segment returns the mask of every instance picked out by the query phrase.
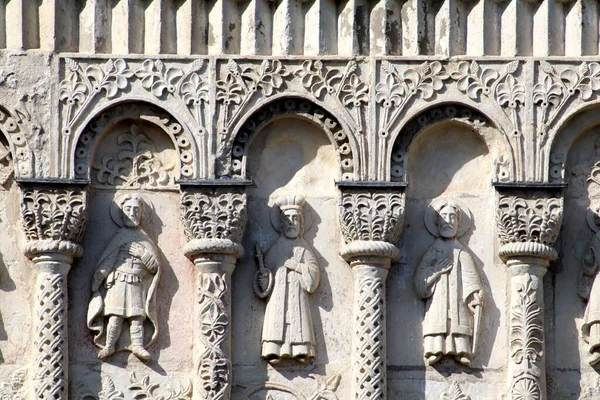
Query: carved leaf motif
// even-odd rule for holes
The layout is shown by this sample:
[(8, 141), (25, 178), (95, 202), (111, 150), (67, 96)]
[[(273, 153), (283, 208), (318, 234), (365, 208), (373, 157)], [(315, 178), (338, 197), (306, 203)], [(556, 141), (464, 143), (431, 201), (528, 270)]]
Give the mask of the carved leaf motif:
[(556, 106), (560, 103), (563, 93), (562, 88), (559, 84), (555, 83), (551, 77), (548, 75), (544, 78), (543, 83), (539, 83), (534, 86), (534, 94), (533, 98), (534, 104), (541, 104), (543, 108), (551, 105)]
[(190, 76), (188, 80), (184, 83), (181, 88), (181, 92), (183, 96), (183, 100), (186, 104), (194, 106), (198, 106), (202, 103), (208, 103), (208, 85), (198, 74), (194, 72)]
[(519, 377), (523, 375), (531, 376), (534, 380), (541, 376), (541, 370), (537, 362), (542, 355), (544, 339), (544, 335), (542, 321), (542, 311), (540, 307), (537, 303), (537, 283), (527, 274), (525, 283), (522, 283), (517, 286), (518, 303), (512, 307), (511, 314), (510, 349), (511, 357), (519, 367), (514, 376)]
[(352, 75), (350, 78), (348, 83), (344, 85), (342, 89), (342, 93), (344, 94), (343, 100), (343, 104), (347, 106), (359, 107), (363, 104), (368, 103), (368, 97), (369, 89), (367, 85), (359, 79), (357, 75)]
[(222, 102), (227, 106), (231, 104), (235, 104), (236, 105), (241, 103), (242, 97), (245, 93), (243, 86), (237, 82), (234, 75), (228, 74), (225, 80), (226, 81), (220, 80), (216, 83), (217, 89), (216, 100)]
[(502, 244), (521, 242), (533, 242), (545, 244), (550, 246), (556, 241), (562, 220), (561, 200), (554, 198), (543, 198), (527, 201), (516, 196), (508, 196), (502, 198), (499, 203), (499, 210), (497, 216), (497, 223), (499, 232), (499, 236)]
[(380, 103), (384, 108), (397, 107), (402, 103), (402, 97), (405, 93), (404, 87), (399, 84), (395, 82), (394, 78), (391, 74), (387, 74), (384, 82), (378, 83), (376, 87), (376, 102)]
[(116, 156), (110, 155), (104, 156), (100, 162), (93, 165), (96, 172), (95, 176), (98, 183), (112, 186), (135, 187), (152, 187), (171, 184), (174, 178), (172, 174), (174, 163), (166, 165), (155, 155), (157, 151), (154, 145), (137, 125), (131, 125), (129, 131), (117, 136), (117, 148), (120, 149)]
[(450, 388), (443, 393), (442, 394), (441, 400), (471, 400), (471, 398), (463, 393), (462, 390), (457, 382), (452, 382)]
[(175, 389), (168, 384), (164, 385), (164, 388), (160, 383), (151, 383), (149, 375), (144, 375), (140, 378), (137, 372), (132, 372), (130, 375), (130, 384), (129, 389), (132, 393), (134, 400), (190, 400), (192, 392), (191, 383), (186, 377), (186, 382), (183, 386), (178, 382)]
[(391, 243), (396, 243), (399, 238), (402, 228), (404, 215), (403, 200), (402, 196), (398, 194), (386, 193), (347, 193), (342, 195), (342, 201), (340, 207), (340, 215), (342, 226), (342, 231), (347, 242), (359, 240), (374, 240), (387, 241)]
[(497, 88), (497, 95), (499, 104), (504, 107), (508, 106), (510, 108), (515, 109), (519, 104), (523, 104), (525, 101), (525, 90), (523, 85), (517, 83), (513, 75), (509, 74), (506, 78), (505, 82), (499, 84)]
[(188, 239), (202, 239), (206, 238), (221, 239), (229, 239), (235, 242), (240, 242), (246, 218), (246, 199), (245, 194), (238, 192), (228, 192), (221, 189), (211, 189), (210, 193), (188, 193), (182, 194), (181, 209), (182, 220), (185, 232)]
[(157, 97), (161, 97), (166, 91), (171, 94), (175, 93), (179, 81), (184, 74), (180, 68), (171, 67), (165, 68), (164, 64), (159, 60), (154, 61), (147, 58), (143, 63), (141, 68), (135, 71), (135, 75), (142, 80), (142, 85), (145, 89), (149, 90)]

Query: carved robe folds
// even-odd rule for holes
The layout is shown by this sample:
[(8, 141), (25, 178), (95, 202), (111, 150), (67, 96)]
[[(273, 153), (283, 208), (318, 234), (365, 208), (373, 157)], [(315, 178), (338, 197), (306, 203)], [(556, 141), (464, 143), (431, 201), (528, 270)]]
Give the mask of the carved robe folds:
[[(273, 288), (266, 309), (263, 335), (262, 356), (267, 358), (271, 354), (289, 355), (294, 358), (296, 354), (305, 354), (312, 358), (315, 354), (314, 342), (315, 342), (308, 294), (314, 292), (318, 286), (320, 278), (320, 272), (316, 258), (312, 252), (308, 243), (302, 238), (291, 240), (281, 236), (267, 252), (265, 262), (267, 267), (272, 271), (274, 278)], [(284, 263), (287, 259), (296, 262), (296, 271), (289, 270)]]
[[(483, 289), (478, 273), (471, 257), (457, 240), (449, 240), (436, 239), (423, 258), (416, 272), (415, 285), (417, 293), (420, 297), (427, 299), (426, 311), (423, 326), (425, 356), (440, 353), (450, 354), (471, 353), (471, 339), (473, 335), (472, 314), (468, 307), (468, 302), (473, 295)], [(437, 279), (433, 279), (438, 271), (435, 266), (440, 259), (446, 259), (451, 260), (453, 268), (447, 273), (440, 274)]]

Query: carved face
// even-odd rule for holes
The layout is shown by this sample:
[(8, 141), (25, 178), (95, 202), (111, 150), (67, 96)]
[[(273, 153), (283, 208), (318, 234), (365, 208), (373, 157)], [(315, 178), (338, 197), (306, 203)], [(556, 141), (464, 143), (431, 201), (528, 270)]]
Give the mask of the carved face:
[(143, 208), (141, 203), (139, 199), (135, 198), (132, 198), (127, 200), (122, 204), (121, 208), (123, 212), (123, 222), (126, 227), (134, 228), (140, 226)]
[(281, 223), (281, 227), (282, 231), (286, 237), (290, 239), (294, 239), (301, 235), (302, 230), (303, 220), (303, 216), (300, 210), (294, 209), (287, 209), (289, 210), (282, 211), (280, 215)]
[(457, 234), (458, 229), (459, 225), (459, 216), (458, 211), (455, 206), (451, 205), (446, 205), (440, 209), (438, 213), (438, 219), (437, 223), (440, 236), (443, 238), (454, 238)]

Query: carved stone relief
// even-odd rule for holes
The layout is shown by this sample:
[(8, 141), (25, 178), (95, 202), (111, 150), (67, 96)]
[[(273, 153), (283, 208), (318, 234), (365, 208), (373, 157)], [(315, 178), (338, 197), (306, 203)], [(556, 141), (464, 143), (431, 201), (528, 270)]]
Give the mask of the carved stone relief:
[(444, 356), (452, 356), (457, 362), (470, 367), (472, 357), (476, 354), (478, 337), (481, 332), (483, 288), (478, 270), (470, 253), (458, 239), (471, 228), (471, 212), (453, 200), (438, 199), (430, 205), (425, 214), (425, 225), (436, 240), (426, 252), (415, 272), (415, 285), (417, 294), (427, 301), (423, 330), (425, 357), (429, 365), (435, 364)]
[(304, 233), (312, 222), (310, 217), (305, 210), (305, 200), (302, 196), (291, 195), (277, 199), (273, 209), (275, 214), (272, 218), (273, 227), (280, 233), (279, 237), (266, 253), (264, 261), (258, 244), (256, 256), (259, 267), (255, 277), (254, 288), (257, 297), (268, 299), (265, 314), (262, 336), (262, 357), (272, 364), (276, 364), (286, 358), (292, 358), (304, 364), (309, 363), (315, 355), (315, 336), (308, 296), (318, 288), (321, 273), (318, 262), (310, 245), (304, 238)]
[[(94, 333), (94, 343), (102, 349), (97, 356), (101, 359), (106, 359), (119, 350), (127, 349), (144, 361), (152, 358), (146, 348), (156, 341), (158, 333), (156, 306), (156, 292), (161, 273), (160, 262), (155, 243), (142, 228), (142, 224), (151, 216), (152, 208), (139, 195), (123, 195), (116, 198), (111, 207), (111, 216), (120, 229), (110, 240), (98, 261), (92, 283), (92, 296), (88, 309), (88, 328)], [(129, 344), (117, 345), (124, 327), (129, 329)]]
[[(194, 174), (195, 149), (186, 131), (173, 117), (153, 106), (141, 104), (127, 105), (111, 107), (91, 121), (78, 139), (75, 150), (74, 170), (76, 179), (86, 180), (91, 175), (93, 183), (102, 186), (133, 188), (150, 188), (158, 186), (172, 186), (175, 179), (180, 178), (175, 173), (177, 165), (182, 178), (191, 178)], [(95, 146), (95, 142), (101, 136), (102, 146)], [(95, 154), (91, 153), (96, 148)]]
[(324, 377), (313, 374), (310, 374), (309, 377), (316, 381), (317, 387), (310, 395), (303, 394), (300, 390), (294, 388), (288, 383), (268, 382), (251, 387), (243, 392), (243, 399), (254, 400), (268, 399), (271, 400), (339, 400), (336, 392), (340, 383), (341, 376), (336, 374), (328, 377)]

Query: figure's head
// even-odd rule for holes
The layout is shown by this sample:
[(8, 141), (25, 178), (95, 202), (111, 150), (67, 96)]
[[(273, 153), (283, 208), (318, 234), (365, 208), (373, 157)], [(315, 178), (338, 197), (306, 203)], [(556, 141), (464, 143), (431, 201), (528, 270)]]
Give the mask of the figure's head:
[(277, 204), (279, 205), (280, 213), (280, 228), (282, 233), (289, 239), (294, 239), (302, 236), (304, 229), (304, 219), (303, 208), (305, 201), (303, 197), (299, 196), (289, 196), (278, 199)]
[(449, 239), (456, 237), (460, 223), (460, 211), (459, 207), (455, 204), (450, 202), (445, 204), (439, 209), (438, 214), (437, 224), (439, 235), (443, 238)]
[(144, 211), (144, 204), (142, 200), (137, 196), (125, 196), (122, 200), (120, 204), (120, 208), (122, 211), (123, 218), (123, 222), (125, 227), (134, 228), (139, 227), (141, 224)]

